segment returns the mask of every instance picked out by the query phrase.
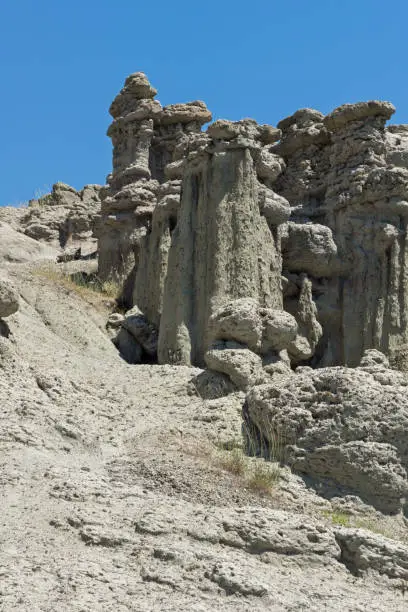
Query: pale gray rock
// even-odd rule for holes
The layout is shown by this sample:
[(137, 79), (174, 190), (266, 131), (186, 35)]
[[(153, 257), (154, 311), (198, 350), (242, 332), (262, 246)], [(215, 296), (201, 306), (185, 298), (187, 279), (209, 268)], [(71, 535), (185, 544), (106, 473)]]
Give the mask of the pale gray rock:
[(205, 363), (209, 369), (227, 375), (238, 389), (244, 390), (254, 385), (257, 385), (267, 381), (268, 377), (262, 369), (262, 361), (260, 357), (248, 349), (243, 347), (239, 347), (229, 348), (229, 342), (224, 345), (220, 345), (215, 348), (210, 350), (205, 353)]
[[(122, 301), (127, 308), (136, 305), (159, 331), (158, 358), (159, 362), (204, 365), (204, 355), (213, 340), (208, 324), (215, 312), (226, 303), (240, 298), (255, 298), (261, 307), (291, 312), (302, 329), (293, 341), (290, 353), (294, 364), (309, 360), (314, 365), (358, 364), (366, 348), (379, 349), (393, 358), (408, 341), (408, 332), (403, 295), (408, 295), (404, 240), (408, 210), (408, 170), (404, 161), (407, 148), (406, 126), (385, 126), (395, 109), (389, 102), (373, 101), (342, 105), (326, 116), (314, 109), (300, 109), (274, 127), (258, 124), (249, 118), (238, 121), (217, 120), (201, 133), (202, 125), (212, 117), (204, 103), (197, 101), (163, 107), (154, 98), (157, 92), (142, 72), (130, 76), (110, 108), (114, 120), (108, 132), (113, 141), (113, 170), (104, 194), (99, 229), (99, 274), (102, 280), (113, 279), (123, 284)], [(282, 269), (286, 278), (307, 273), (312, 289), (305, 291), (302, 279), (286, 284), (284, 297), (281, 282)], [(40, 225), (31, 229), (40, 233), (47, 230)]]
[(19, 305), (19, 295), (16, 289), (13, 285), (12, 282), (7, 279), (0, 277), (0, 318), (8, 317), (18, 311)]
[(343, 561), (356, 575), (360, 576), (366, 571), (371, 569), (382, 575), (386, 575), (392, 579), (399, 579), (403, 582), (407, 581), (408, 577), (408, 559), (406, 547), (397, 542), (394, 542), (377, 534), (376, 535), (364, 530), (338, 529), (335, 533), (336, 539), (341, 548)]
[(407, 379), (402, 374), (388, 369), (384, 360), (380, 363), (378, 352), (365, 354), (364, 367), (352, 369), (343, 368), (299, 369), (280, 385), (278, 381), (252, 388), (247, 397), (249, 418), (271, 443), (276, 436), (286, 445), (286, 459), (294, 469), (318, 480), (330, 479), (338, 485), (357, 494), (364, 500), (385, 512), (396, 513), (403, 507), (408, 493), (408, 447), (404, 432), (408, 424)]
[[(258, 183), (250, 145), (244, 137), (239, 136), (237, 140), (227, 140), (228, 148), (221, 141), (214, 152), (210, 148), (196, 156), (194, 150), (189, 154), (182, 184), (182, 196), (177, 225), (172, 235), (163, 300), (163, 309), (160, 323), (158, 356), (161, 363), (167, 362), (204, 365), (204, 354), (212, 342), (207, 322), (215, 311), (231, 300), (243, 298), (259, 299), (260, 305), (272, 308), (282, 308), (280, 282), (280, 257), (277, 242), (270, 230), (265, 218), (260, 214), (258, 200)], [(254, 126), (245, 124), (248, 133)], [(241, 123), (237, 132), (243, 129)]]
[(408, 130), (406, 125), (391, 125), (387, 127), (386, 137), (387, 149), (386, 159), (388, 164), (399, 167), (408, 168)]
[(266, 218), (268, 225), (272, 228), (285, 223), (290, 217), (291, 211), (289, 202), (284, 198), (265, 186), (259, 188), (259, 205), (261, 214)]
[(215, 312), (210, 318), (209, 323), (211, 336), (213, 340), (232, 340), (245, 345), (252, 351), (256, 352), (260, 352), (263, 334), (263, 328), (259, 305), (255, 299), (251, 298), (242, 298), (229, 302)]
[(40, 260), (55, 259), (56, 255), (56, 250), (50, 246), (41, 243), (13, 229), (8, 223), (0, 222), (0, 260), (10, 263), (23, 263), (32, 262)]
[(337, 254), (337, 246), (333, 239), (332, 232), (329, 227), (315, 223), (298, 224), (290, 221), (285, 227), (282, 236), (282, 250), (285, 267), (292, 272), (304, 272), (316, 278), (333, 276), (338, 271), (339, 265)]
[(236, 386), (232, 382), (230, 378), (225, 374), (216, 371), (208, 370), (204, 370), (192, 380), (193, 387), (201, 398), (210, 400), (224, 397), (236, 390)]
[(352, 104), (345, 104), (337, 108), (325, 117), (323, 121), (324, 123), (329, 129), (334, 131), (342, 128), (348, 123), (365, 119), (371, 117), (381, 117), (388, 121), (395, 112), (395, 106), (389, 102), (373, 100), (374, 101), (363, 102)]
[(271, 349), (278, 352), (287, 349), (291, 346), (292, 341), (296, 338), (298, 330), (298, 324), (295, 318), (289, 312), (267, 309), (262, 309), (261, 312), (263, 327), (263, 332), (262, 353), (266, 355)]
[[(403, 516), (381, 516), (349, 494), (343, 501), (351, 520), (375, 520), (372, 530), (343, 529), (331, 523), (339, 508), (306, 486), (301, 478), (285, 468), (270, 466), (278, 476), (269, 495), (251, 490), (250, 477), (268, 471), (269, 464), (257, 457), (244, 457), (244, 475), (236, 475), (221, 467), (220, 458), (229, 463), (236, 455), (221, 449), (235, 447), (241, 439), (243, 392), (233, 392), (219, 399), (203, 399), (191, 390), (191, 381), (203, 373), (196, 368), (165, 365), (129, 365), (120, 356), (104, 330), (109, 311), (98, 299), (96, 308), (77, 293), (34, 272), (39, 252), (47, 247), (19, 233), (20, 261), (2, 258), (0, 264), (22, 293), (19, 311), (9, 319), (11, 338), (0, 337), (0, 400), (2, 423), (0, 433), (2, 520), (0, 524), (0, 608), (7, 610), (143, 610), (245, 612), (249, 610), (323, 610), (338, 612), (348, 609), (406, 612), (406, 529)], [(358, 369), (374, 381), (394, 392), (405, 377), (378, 364)], [(386, 422), (372, 415), (380, 430), (396, 413), (395, 404), (385, 402)], [(278, 385), (293, 391), (290, 373)], [(314, 372), (304, 368), (300, 389)], [(393, 539), (374, 533), (380, 523)], [(284, 350), (276, 358), (287, 364)], [(118, 324), (122, 318), (109, 316), (111, 323)]]
[(69, 250), (81, 247), (85, 253), (96, 249), (96, 240), (94, 234), (97, 228), (101, 204), (101, 194), (103, 187), (96, 185), (87, 185), (81, 191), (77, 191), (72, 187), (63, 183), (57, 183), (52, 186), (52, 191), (36, 200), (31, 200), (28, 207), (19, 222), (19, 229), (32, 238), (49, 244), (57, 248)]

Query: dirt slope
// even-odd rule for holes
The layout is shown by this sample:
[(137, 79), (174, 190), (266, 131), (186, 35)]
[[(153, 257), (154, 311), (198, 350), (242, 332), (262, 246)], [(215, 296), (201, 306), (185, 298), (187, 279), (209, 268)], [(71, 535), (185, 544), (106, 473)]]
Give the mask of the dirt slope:
[[(0, 483), (1, 499), (0, 544), (0, 611), (90, 611), (209, 610), (407, 610), (408, 548), (399, 541), (366, 531), (332, 525), (333, 504), (307, 489), (302, 481), (285, 470), (269, 496), (251, 490), (245, 473), (236, 475), (225, 469), (225, 454), (216, 449), (219, 443), (236, 439), (240, 436), (242, 395), (238, 393), (221, 400), (203, 400), (193, 392), (190, 381), (199, 372), (195, 368), (163, 366), (131, 366), (122, 361), (105, 332), (106, 310), (95, 308), (76, 294), (38, 273), (44, 253), (31, 240), (3, 231), (0, 268), (19, 287), (20, 311), (7, 318), (0, 341)], [(396, 519), (391, 527), (395, 536), (402, 538), (405, 526)], [(18, 247), (20, 256), (4, 258)], [(258, 460), (248, 460), (248, 471)], [(29, 257), (21, 255), (25, 248), (29, 249)]]

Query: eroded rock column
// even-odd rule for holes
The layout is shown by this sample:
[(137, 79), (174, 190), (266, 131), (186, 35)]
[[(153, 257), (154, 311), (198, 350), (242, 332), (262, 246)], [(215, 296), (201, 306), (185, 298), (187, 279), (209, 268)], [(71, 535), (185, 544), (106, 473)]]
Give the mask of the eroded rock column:
[(163, 363), (176, 363), (204, 365), (204, 355), (212, 340), (209, 328), (209, 318), (219, 308), (229, 301), (245, 297), (255, 298), (261, 305), (282, 309), (281, 268), (279, 248), (266, 219), (260, 212), (260, 184), (257, 177), (256, 164), (260, 150), (271, 135), (251, 120), (240, 122), (217, 122), (209, 128), (207, 137), (196, 142), (188, 153), (183, 179), (181, 204), (177, 226), (174, 232), (170, 251), (159, 337), (159, 361)]
[(162, 110), (161, 104), (153, 99), (157, 92), (150, 84), (144, 73), (135, 73), (128, 77), (123, 88), (111, 105), (110, 112), (114, 119), (108, 131), (113, 143), (113, 172), (108, 178), (109, 186), (102, 204), (101, 219), (99, 234), (99, 275), (102, 280), (113, 279), (124, 283), (126, 297), (129, 302), (133, 287), (135, 268), (138, 259), (140, 240), (146, 233), (150, 225), (152, 212), (155, 205), (158, 182), (152, 179), (149, 165), (150, 149), (154, 131), (154, 119)]

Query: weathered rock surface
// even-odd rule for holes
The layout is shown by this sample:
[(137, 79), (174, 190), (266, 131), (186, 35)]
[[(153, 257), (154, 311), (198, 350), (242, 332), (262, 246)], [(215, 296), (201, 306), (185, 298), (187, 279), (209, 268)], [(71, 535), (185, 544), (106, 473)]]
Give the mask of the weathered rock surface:
[[(342, 106), (326, 116), (315, 110), (302, 109), (273, 127), (249, 119), (233, 122), (219, 119), (202, 132), (212, 115), (202, 101), (161, 106), (145, 74), (133, 73), (112, 104), (113, 171), (105, 188), (89, 186), (79, 193), (62, 183), (25, 212), (0, 211), (0, 294), (0, 347), (0, 483), (3, 518), (0, 527), (0, 608), (7, 610), (289, 610), (405, 610), (408, 579), (408, 415), (406, 374), (390, 369), (389, 363), (408, 369), (406, 244), (408, 126), (384, 126), (394, 110), (390, 103), (376, 101)], [(57, 257), (64, 270), (83, 271), (82, 249), (91, 247), (98, 236), (100, 279), (122, 282), (121, 312), (113, 312), (115, 300), (89, 300), (53, 276), (34, 273), (37, 266)]]
[[(299, 332), (288, 349), (292, 364), (357, 366), (365, 349), (380, 349), (393, 359), (408, 342), (406, 310), (405, 237), (406, 232), (408, 180), (406, 159), (408, 139), (406, 126), (384, 126), (395, 110), (389, 102), (373, 101), (343, 105), (326, 116), (314, 109), (302, 109), (280, 122), (276, 128), (247, 119), (239, 121), (216, 120), (204, 133), (201, 126), (212, 118), (202, 101), (163, 107), (153, 99), (157, 93), (143, 73), (131, 74), (110, 109), (115, 120), (109, 130), (114, 145), (113, 171), (105, 194), (99, 231), (100, 277), (119, 279), (123, 284), (123, 300), (128, 307), (135, 305), (158, 330), (158, 361), (164, 363), (204, 365), (204, 356), (213, 339), (211, 327), (215, 313), (233, 300), (254, 299), (261, 307), (289, 313), (297, 320)], [(220, 339), (239, 341), (257, 353), (253, 344), (237, 334)]]
[[(21, 292), (20, 309), (9, 317), (10, 337), (0, 336), (0, 401), (2, 421), (0, 432), (2, 519), (0, 526), (0, 607), (6, 610), (156, 610), (285, 610), (296, 609), (336, 611), (368, 607), (373, 610), (406, 610), (407, 546), (398, 540), (407, 537), (403, 517), (391, 516), (386, 531), (394, 540), (357, 527), (339, 528), (329, 520), (336, 506), (305, 486), (301, 478), (284, 469), (271, 494), (262, 496), (250, 488), (245, 476), (235, 476), (220, 466), (220, 456), (228, 462), (228, 451), (219, 451), (240, 439), (243, 396), (221, 374), (178, 366), (130, 365), (121, 359), (104, 328), (108, 313), (96, 310), (78, 294), (44, 276), (34, 274), (30, 252), (39, 266), (45, 246), (11, 229), (10, 253), (17, 233), (19, 257), (1, 259), (0, 266)], [(371, 352), (356, 371), (370, 377), (370, 389), (396, 391), (383, 410), (372, 401), (376, 412), (367, 423), (377, 422), (380, 448), (397, 447), (400, 391), (383, 355)], [(147, 340), (150, 326), (136, 309), (125, 314), (111, 313), (108, 327)], [(380, 490), (392, 500), (391, 487), (403, 486), (399, 468), (403, 445), (394, 452), (388, 479)], [(245, 347), (232, 349), (254, 357), (264, 376), (267, 364), (286, 363), (284, 350), (277, 355), (259, 355)], [(336, 491), (337, 501), (370, 520), (381, 521), (385, 518)], [(215, 392), (217, 377), (221, 398), (205, 400), (194, 392), (193, 381), (197, 390)], [(287, 367), (280, 374), (283, 388), (294, 389), (289, 381), (296, 376)], [(248, 458), (248, 470), (266, 469), (263, 459)], [(227, 355), (232, 341), (226, 341), (222, 355)], [(367, 469), (376, 470), (375, 461)]]
[[(323, 327), (322, 337), (315, 351), (314, 363), (322, 365), (357, 365), (365, 349), (376, 348), (392, 356), (406, 341), (405, 297), (407, 293), (404, 270), (406, 266), (405, 247), (406, 219), (404, 210), (408, 184), (403, 160), (407, 143), (403, 126), (391, 126), (386, 129), (385, 124), (395, 110), (389, 102), (371, 102), (343, 105), (325, 117), (316, 111), (302, 110), (280, 123), (282, 138), (275, 151), (284, 157), (286, 167), (273, 188), (290, 202), (292, 210), (291, 220), (282, 238), (284, 276), (288, 278), (294, 273), (306, 273), (312, 281), (314, 299), (318, 308), (318, 319)], [(293, 293), (287, 300), (293, 300)]]
[(408, 512), (406, 501), (408, 497), (408, 446), (406, 440), (406, 432), (408, 427), (407, 376), (390, 369), (386, 360), (378, 351), (367, 351), (360, 367), (349, 369), (340, 367), (319, 369), (301, 368), (293, 374), (287, 375), (285, 382), (281, 380), (252, 388), (247, 397), (247, 411), (249, 418), (270, 442), (279, 439), (287, 451), (285, 460), (296, 470), (318, 480), (331, 479), (341, 486), (360, 495), (365, 501), (386, 512)]
[(35, 240), (46, 243), (52, 247), (66, 251), (81, 248), (84, 254), (96, 250), (96, 238), (94, 234), (100, 211), (100, 196), (102, 187), (98, 185), (86, 185), (81, 191), (77, 191), (72, 187), (63, 183), (56, 183), (49, 194), (43, 196), (36, 200), (31, 200), (27, 208), (13, 209), (6, 209), (0, 208), (0, 219), (10, 223), (14, 229), (21, 232)]
[(8, 279), (0, 278), (0, 318), (8, 317), (18, 311), (19, 305), (19, 297), (18, 293), (12, 283)]
[(41, 259), (54, 259), (56, 256), (56, 250), (50, 246), (41, 243), (27, 236), (12, 228), (8, 223), (0, 222), (0, 261), (10, 263), (26, 263)]

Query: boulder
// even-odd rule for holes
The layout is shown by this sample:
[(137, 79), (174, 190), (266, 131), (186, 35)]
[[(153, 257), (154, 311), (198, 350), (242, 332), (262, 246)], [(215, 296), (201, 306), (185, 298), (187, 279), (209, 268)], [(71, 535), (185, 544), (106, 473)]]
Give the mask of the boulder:
[(208, 351), (205, 355), (205, 361), (208, 368), (215, 371), (227, 375), (238, 389), (244, 390), (268, 380), (268, 376), (264, 372), (262, 368), (262, 361), (260, 357), (248, 349), (235, 343), (225, 343), (225, 345), (220, 345)]
[(354, 369), (341, 367), (316, 369), (300, 368), (295, 373), (282, 379), (273, 379), (271, 383), (253, 387), (247, 395), (247, 409), (249, 419), (272, 445), (279, 438), (286, 448), (285, 460), (295, 470), (319, 482), (332, 481), (340, 490), (354, 493), (383, 512), (398, 513), (404, 506), (404, 500), (408, 495), (408, 443), (406, 433), (408, 426), (408, 379), (401, 373), (388, 369), (386, 359), (381, 359), (378, 351), (365, 353), (362, 366)]
[(121, 323), (122, 328), (128, 331), (144, 350), (147, 355), (152, 358), (155, 358), (157, 354), (157, 329), (152, 325), (138, 308), (136, 307), (127, 312)]
[(120, 354), (123, 358), (126, 361), (130, 364), (137, 364), (141, 363), (143, 350), (141, 346), (129, 332), (125, 329), (121, 328), (118, 334), (113, 340), (113, 342), (118, 349)]
[(247, 346), (251, 351), (261, 354), (266, 354), (272, 350), (279, 351), (287, 348), (296, 337), (298, 326), (294, 316), (282, 310), (277, 310), (261, 307), (255, 299), (247, 298), (242, 298), (227, 303), (215, 312), (210, 319), (209, 326), (211, 337), (215, 340), (232, 340)]

